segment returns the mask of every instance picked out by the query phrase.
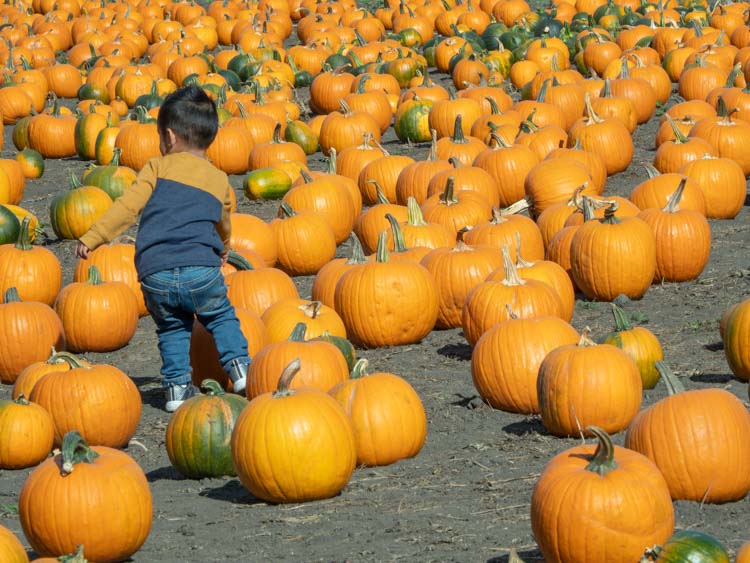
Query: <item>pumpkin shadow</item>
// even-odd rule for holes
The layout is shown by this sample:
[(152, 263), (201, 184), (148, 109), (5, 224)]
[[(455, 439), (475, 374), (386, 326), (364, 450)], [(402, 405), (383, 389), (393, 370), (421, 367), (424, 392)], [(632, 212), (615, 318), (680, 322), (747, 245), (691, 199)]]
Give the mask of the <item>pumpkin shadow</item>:
[(713, 343), (707, 344), (704, 345), (703, 348), (709, 351), (715, 352), (724, 350), (724, 345), (723, 341), (718, 341)]
[(183, 480), (185, 479), (173, 466), (169, 465), (148, 472), (146, 474), (147, 480), (151, 483), (162, 480)]
[(471, 360), (472, 352), (472, 348), (469, 344), (463, 343), (461, 344), (448, 344), (443, 346), (437, 350), (437, 354), (451, 358), (463, 360)]
[[(544, 561), (542, 554), (538, 549), (534, 549), (530, 550), (526, 550), (517, 552), (518, 556), (526, 563)], [(497, 557), (493, 557), (487, 560), (486, 563), (507, 563), (510, 559), (510, 555), (506, 554)]]
[(528, 417), (522, 421), (514, 422), (503, 427), (502, 430), (507, 433), (522, 436), (532, 433), (536, 434), (549, 435), (542, 423), (541, 418), (537, 417)]
[(139, 388), (143, 404), (147, 404), (157, 410), (164, 411), (165, 405), (165, 391), (161, 387), (144, 390)]
[(205, 489), (199, 492), (199, 496), (234, 504), (248, 505), (263, 504), (269, 504), (255, 497), (241, 485), (240, 481), (235, 478), (227, 481), (222, 485), (218, 487)]
[(725, 373), (703, 373), (689, 376), (689, 379), (694, 382), (712, 384), (725, 384), (730, 382), (735, 379), (731, 374)]

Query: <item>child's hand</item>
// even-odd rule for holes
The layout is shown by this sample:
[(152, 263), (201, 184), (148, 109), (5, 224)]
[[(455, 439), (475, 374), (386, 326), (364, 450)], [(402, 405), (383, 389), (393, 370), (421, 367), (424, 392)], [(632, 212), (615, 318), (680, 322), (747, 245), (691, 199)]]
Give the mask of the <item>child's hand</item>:
[(88, 259), (89, 252), (90, 252), (89, 248), (82, 243), (78, 242), (75, 253), (76, 257), (78, 257), (82, 259)]
[(227, 264), (228, 258), (229, 251), (228, 251), (221, 253), (221, 266), (223, 266)]

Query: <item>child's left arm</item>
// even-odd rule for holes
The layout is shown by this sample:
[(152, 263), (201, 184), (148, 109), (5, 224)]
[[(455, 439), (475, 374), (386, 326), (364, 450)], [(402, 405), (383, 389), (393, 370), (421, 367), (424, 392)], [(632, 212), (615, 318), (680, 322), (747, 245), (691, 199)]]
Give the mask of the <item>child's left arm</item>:
[(225, 195), (223, 204), (222, 215), (220, 221), (216, 227), (218, 233), (221, 238), (224, 245), (222, 256), (226, 256), (228, 254), (231, 235), (231, 222), (230, 218), (231, 214), (231, 198), (230, 194), (232, 189), (231, 185), (227, 182)]

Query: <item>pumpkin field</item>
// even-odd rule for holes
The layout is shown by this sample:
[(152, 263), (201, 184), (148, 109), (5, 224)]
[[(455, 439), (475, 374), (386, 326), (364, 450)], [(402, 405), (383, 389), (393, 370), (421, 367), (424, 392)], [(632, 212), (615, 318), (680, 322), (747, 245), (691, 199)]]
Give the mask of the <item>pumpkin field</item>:
[[(13, 0), (0, 5), (3, 140), (0, 167), (0, 563), (62, 557), (84, 546), (75, 561), (567, 561), (750, 561), (750, 401), (750, 203), (746, 179), (750, 171), (750, 4), (678, 0), (562, 0), (528, 5), (525, 0), (393, 0), (356, 6), (352, 0), (215, 0), (209, 4), (166, 0)], [(206, 157), (228, 174), (234, 197), (232, 252), (223, 272), (253, 358), (245, 400), (232, 393), (206, 329), (196, 321), (191, 348), (194, 381), (206, 394), (167, 414), (154, 323), (145, 308), (133, 267), (135, 226), (82, 261), (75, 257), (76, 240), (128, 187), (147, 160), (160, 154), (155, 118), (164, 95), (190, 83), (199, 85), (217, 102), (221, 127)]]

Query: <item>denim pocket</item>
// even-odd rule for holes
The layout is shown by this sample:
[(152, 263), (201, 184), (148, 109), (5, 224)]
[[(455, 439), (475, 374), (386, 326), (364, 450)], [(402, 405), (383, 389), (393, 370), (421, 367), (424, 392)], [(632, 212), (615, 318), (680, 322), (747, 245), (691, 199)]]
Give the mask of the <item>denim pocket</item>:
[(227, 297), (227, 292), (223, 277), (219, 269), (217, 267), (215, 276), (209, 281), (198, 287), (190, 288), (189, 292), (193, 305), (196, 314), (207, 314), (218, 311), (229, 305)]

